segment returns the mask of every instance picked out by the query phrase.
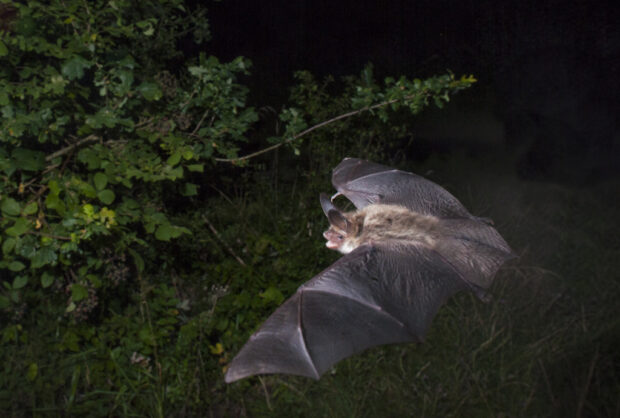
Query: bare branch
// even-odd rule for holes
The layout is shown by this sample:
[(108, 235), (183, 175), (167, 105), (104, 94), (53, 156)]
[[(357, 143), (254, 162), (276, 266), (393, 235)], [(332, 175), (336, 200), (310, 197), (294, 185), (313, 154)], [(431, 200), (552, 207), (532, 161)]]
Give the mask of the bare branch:
[(45, 159), (47, 162), (51, 161), (56, 158), (66, 154), (79, 147), (87, 143), (91, 142), (95, 142), (101, 138), (95, 135), (90, 135), (74, 143), (55, 152), (45, 157)]
[[(367, 107), (340, 115), (320, 123), (309, 128), (289, 138), (284, 141), (261, 150), (241, 157), (233, 158), (216, 158), (213, 160), (220, 162), (226, 162), (233, 163), (243, 161), (273, 150), (302, 137), (315, 130), (337, 121), (368, 111), (395, 103), (402, 99), (393, 99), (388, 101), (383, 102)], [(404, 99), (410, 98), (408, 97)]]
[(214, 227), (206, 216), (206, 215), (201, 216), (211, 231), (215, 236), (218, 240), (226, 249), (241, 265), (245, 267), (246, 265), (244, 261), (240, 258), (228, 244), (224, 241), (219, 233)]
[(50, 238), (54, 239), (67, 241), (71, 241), (71, 237), (60, 236), (56, 235), (49, 234), (33, 231), (28, 231), (25, 233), (32, 235), (33, 235)]
[(194, 135), (200, 128), (203, 122), (207, 116), (210, 111), (207, 107), (200, 120), (190, 135)]

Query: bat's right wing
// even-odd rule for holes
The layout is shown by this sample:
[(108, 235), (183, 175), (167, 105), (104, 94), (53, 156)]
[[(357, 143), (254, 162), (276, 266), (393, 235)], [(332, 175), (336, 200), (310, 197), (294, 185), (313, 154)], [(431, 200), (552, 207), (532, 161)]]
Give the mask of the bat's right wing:
[(355, 158), (346, 158), (333, 170), (332, 182), (337, 191), (347, 197), (358, 209), (374, 203), (393, 204), (401, 205), (419, 213), (436, 216), (442, 218), (461, 218), (478, 219), (469, 213), (461, 203), (450, 193), (438, 185), (422, 177), (412, 173), (394, 169), (383, 165)]
[[(363, 245), (340, 259), (327, 269), (299, 288), (297, 292), (274, 312), (248, 341), (231, 363), (225, 378), (228, 383), (251, 375), (279, 373), (299, 375), (317, 379), (338, 361), (371, 347), (385, 344), (421, 341), (438, 309), (450, 296), (461, 290), (471, 289), (458, 267), (448, 263), (442, 255), (432, 249), (413, 245), (397, 248)], [(489, 274), (495, 274), (496, 268)]]

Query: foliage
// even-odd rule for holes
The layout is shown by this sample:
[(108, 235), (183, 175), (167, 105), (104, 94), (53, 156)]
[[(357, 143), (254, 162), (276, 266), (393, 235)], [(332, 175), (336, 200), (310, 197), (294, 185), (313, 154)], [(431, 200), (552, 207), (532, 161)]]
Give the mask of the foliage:
[[(187, 366), (208, 351), (209, 344), (195, 345), (210, 333), (204, 330), (210, 316), (199, 313), (188, 317), (189, 306), (169, 278), (175, 261), (164, 251), (172, 240), (197, 232), (182, 223), (183, 207), (198, 195), (198, 181), (212, 169), (211, 155), (234, 156), (237, 145), (247, 140), (244, 134), (257, 117), (253, 109), (245, 105), (247, 90), (237, 82), (237, 77), (246, 73), (250, 63), (241, 57), (225, 64), (212, 57), (199, 56), (179, 71), (174, 64), (183, 58), (176, 45), (188, 36), (201, 43), (209, 34), (203, 9), (188, 10), (182, 1), (152, 2), (56, 2), (7, 3), (17, 16), (0, 38), (0, 103), (2, 118), (0, 129), (0, 224), (2, 249), (0, 307), (3, 316), (2, 347), (5, 369), (0, 383), (2, 410), (15, 411), (37, 410), (83, 412), (105, 415), (140, 410), (162, 415), (164, 406), (185, 398), (186, 385), (165, 383), (199, 368)], [(209, 355), (200, 368), (210, 370)]]

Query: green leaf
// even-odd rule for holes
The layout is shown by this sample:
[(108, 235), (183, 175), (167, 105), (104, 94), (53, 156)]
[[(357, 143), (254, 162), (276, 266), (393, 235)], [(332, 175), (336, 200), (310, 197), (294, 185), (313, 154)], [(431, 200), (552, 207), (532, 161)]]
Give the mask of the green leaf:
[(23, 171), (37, 171), (45, 167), (45, 155), (43, 152), (31, 150), (24, 148), (16, 148), (12, 153), (12, 157), (17, 168)]
[(24, 208), (23, 213), (26, 215), (31, 215), (37, 212), (38, 210), (38, 206), (37, 202), (31, 202)]
[(35, 380), (38, 374), (38, 365), (35, 363), (31, 363), (28, 368), (28, 371), (26, 376), (28, 380), (32, 382), (33, 381)]
[(138, 334), (139, 337), (142, 342), (149, 345), (155, 345), (156, 342), (155, 337), (151, 331), (149, 330), (150, 329), (145, 327), (140, 330)]
[(155, 233), (155, 237), (159, 240), (163, 241), (167, 241), (171, 239), (172, 237), (172, 226), (169, 224), (165, 224), (158, 226), (158, 227)]
[(4, 309), (9, 307), (10, 304), (10, 300), (6, 296), (0, 295), (0, 309)]
[(107, 205), (111, 204), (114, 200), (115, 199), (115, 195), (113, 191), (108, 189), (100, 191), (97, 195), (98, 197), (101, 202)]
[(134, 250), (130, 248), (129, 247), (128, 251), (133, 258), (138, 272), (143, 272), (145, 266), (143, 258)]
[(53, 209), (61, 215), (64, 215), (66, 209), (65, 206), (64, 202), (59, 198), (58, 194), (55, 194), (51, 193), (46, 197), (45, 204), (48, 209)]
[(159, 240), (166, 241), (170, 240), (172, 238), (176, 238), (185, 233), (192, 233), (186, 228), (172, 225), (168, 223), (164, 223), (166, 224), (159, 225), (155, 233), (155, 237)]
[(23, 270), (25, 267), (26, 266), (22, 263), (18, 261), (14, 261), (8, 264), (8, 269), (12, 271), (17, 272)]
[(91, 62), (79, 56), (76, 56), (69, 60), (64, 63), (61, 70), (62, 74), (70, 80), (83, 78), (84, 73), (84, 69), (90, 68), (92, 64)]
[[(75, 352), (79, 352), (80, 348), (79, 344), (80, 340), (79, 336), (74, 332), (72, 330), (68, 330), (63, 336), (61, 341), (60, 348), (63, 349), (68, 349)], [(70, 312), (74, 310), (76, 306), (73, 302), (67, 307), (66, 312)]]
[(39, 268), (45, 265), (54, 263), (57, 259), (57, 254), (52, 248), (48, 247), (44, 247), (37, 251), (36, 253), (31, 259), (31, 268)]
[(8, 49), (4, 43), (0, 40), (0, 56), (6, 56), (8, 53)]
[(88, 292), (86, 288), (82, 285), (77, 283), (74, 283), (71, 287), (71, 298), (73, 302), (77, 302), (81, 300), (82, 300), (88, 296)]
[(284, 299), (284, 296), (280, 290), (275, 287), (271, 286), (258, 295), (264, 300), (265, 304), (275, 303), (276, 305), (280, 305)]
[(187, 167), (189, 171), (194, 172), (198, 172), (202, 173), (204, 169), (204, 165), (202, 164), (195, 164), (191, 165), (188, 165)]
[(116, 126), (119, 120), (113, 112), (109, 109), (103, 108), (93, 115), (87, 116), (85, 119), (85, 123), (92, 128), (99, 129), (103, 127), (112, 128)]
[(43, 288), (47, 288), (48, 287), (55, 281), (55, 277), (46, 272), (44, 272), (41, 276), (41, 285)]
[(10, 236), (16, 237), (22, 235), (30, 229), (31, 223), (27, 219), (23, 218), (18, 218), (13, 226), (5, 230), (5, 233)]
[(180, 152), (176, 151), (178, 152), (173, 153), (167, 160), (167, 164), (171, 166), (173, 166), (177, 165), (180, 161), (182, 156)]
[(182, 193), (183, 196), (193, 196), (197, 195), (197, 185), (190, 183), (185, 183), (183, 192)]
[(94, 187), (90, 184), (85, 182), (80, 181), (76, 181), (74, 184), (76, 185), (80, 193), (85, 196), (89, 198), (94, 198), (96, 195), (96, 191)]
[(108, 179), (107, 175), (101, 172), (97, 172), (94, 176), (93, 178), (94, 184), (97, 190), (103, 190), (107, 184), (108, 183)]
[(19, 276), (14, 279), (12, 287), (15, 290), (23, 288), (28, 282), (28, 276)]
[(143, 82), (137, 89), (143, 96), (146, 100), (150, 101), (159, 100), (162, 96), (162, 91), (158, 84), (149, 82)]
[(102, 286), (102, 283), (99, 277), (93, 274), (88, 274), (86, 277), (88, 280), (93, 286), (94, 287), (98, 289), (99, 288)]
[(182, 166), (178, 166), (171, 170), (170, 171), (170, 178), (174, 180), (175, 179), (184, 177), (183, 176), (183, 168)]
[(16, 243), (16, 240), (13, 238), (9, 238), (5, 240), (2, 246), (2, 252), (6, 255), (10, 253), (14, 248)]
[(80, 150), (77, 157), (80, 162), (87, 164), (87, 168), (90, 170), (98, 169), (101, 165), (101, 160), (99, 156), (93, 149), (89, 148), (85, 148)]
[(14, 199), (12, 198), (3, 198), (0, 204), (0, 210), (6, 215), (12, 216), (16, 216), (20, 214), (21, 211), (19, 203)]

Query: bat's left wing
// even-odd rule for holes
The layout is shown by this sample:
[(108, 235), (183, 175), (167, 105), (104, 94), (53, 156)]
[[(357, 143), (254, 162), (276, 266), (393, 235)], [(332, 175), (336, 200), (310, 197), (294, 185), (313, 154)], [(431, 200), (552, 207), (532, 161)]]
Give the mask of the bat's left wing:
[(351, 200), (358, 209), (374, 203), (391, 204), (400, 205), (419, 213), (436, 216), (440, 218), (455, 218), (480, 219), (470, 214), (457, 198), (435, 183), (413, 173), (403, 171), (372, 162), (355, 158), (345, 158), (332, 172), (332, 183), (339, 193)]
[(400, 247), (383, 244), (378, 246), (363, 245), (337, 261), (327, 269), (299, 288), (297, 292), (274, 312), (250, 339), (230, 364), (225, 378), (228, 383), (251, 375), (279, 373), (305, 376), (317, 379), (338, 361), (371, 347), (385, 344), (422, 341), (430, 323), (440, 306), (454, 293), (471, 288), (459, 267), (448, 263), (442, 255), (432, 249), (415, 245)]

